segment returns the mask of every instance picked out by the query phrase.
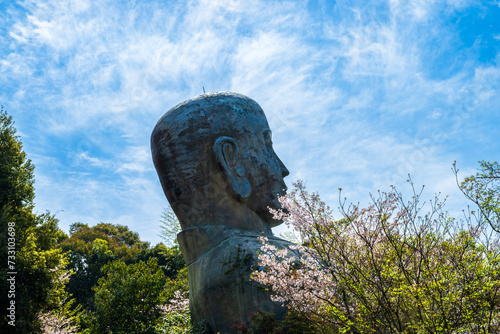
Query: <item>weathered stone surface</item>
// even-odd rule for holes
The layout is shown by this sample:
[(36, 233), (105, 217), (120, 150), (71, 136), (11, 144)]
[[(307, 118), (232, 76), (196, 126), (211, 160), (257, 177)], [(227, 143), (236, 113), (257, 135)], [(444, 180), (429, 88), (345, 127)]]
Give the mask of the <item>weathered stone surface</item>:
[(285, 310), (278, 304), (271, 301), (268, 292), (250, 279), (250, 273), (258, 264), (257, 253), (261, 245), (258, 236), (263, 235), (278, 247), (286, 247), (291, 243), (272, 236), (271, 228), (280, 224), (269, 212), (269, 208), (280, 208), (278, 196), (283, 195), (286, 189), (283, 179), (289, 172), (273, 150), (270, 129), (262, 109), (253, 99), (234, 93), (221, 92), (204, 94), (184, 102), (172, 108), (160, 119), (152, 133), (151, 141), (153, 160), (166, 196), (179, 219), (183, 231), (177, 237), (188, 268), (190, 291), (190, 306), (194, 322), (205, 321), (210, 330), (230, 334), (235, 323), (248, 323), (250, 313), (261, 310), (282, 316)]

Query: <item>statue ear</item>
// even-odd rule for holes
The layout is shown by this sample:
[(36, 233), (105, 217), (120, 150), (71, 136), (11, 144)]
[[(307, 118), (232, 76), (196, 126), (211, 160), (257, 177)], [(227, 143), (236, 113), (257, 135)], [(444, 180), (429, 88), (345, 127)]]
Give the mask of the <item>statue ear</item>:
[(231, 137), (222, 136), (217, 139), (214, 144), (214, 150), (215, 158), (228, 182), (236, 198), (241, 201), (245, 201), (250, 195), (251, 191), (251, 187), (248, 179), (244, 177), (245, 171), (244, 166), (239, 163), (238, 158), (239, 148), (237, 142)]

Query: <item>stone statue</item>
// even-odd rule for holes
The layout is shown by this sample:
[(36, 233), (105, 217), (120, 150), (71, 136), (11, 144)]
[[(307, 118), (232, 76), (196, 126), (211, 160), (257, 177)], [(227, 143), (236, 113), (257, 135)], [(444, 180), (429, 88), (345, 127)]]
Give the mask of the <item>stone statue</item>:
[(183, 229), (177, 238), (188, 268), (190, 292), (190, 307), (194, 323), (204, 322), (209, 332), (232, 333), (236, 324), (249, 324), (252, 314), (260, 310), (273, 313), (282, 318), (286, 310), (281, 305), (270, 300), (270, 294), (250, 278), (250, 273), (258, 267), (258, 254), (261, 244), (258, 236), (266, 236), (270, 242), (281, 248), (292, 244), (273, 236), (271, 228), (280, 224), (269, 212), (269, 207), (276, 209), (281, 207), (277, 197), (285, 194), (286, 188), (283, 178), (290, 173), (273, 150), (270, 130), (263, 110), (254, 100), (242, 95), (226, 92), (204, 94), (186, 101), (170, 109), (158, 122), (152, 133), (151, 142), (153, 160), (165, 194)]

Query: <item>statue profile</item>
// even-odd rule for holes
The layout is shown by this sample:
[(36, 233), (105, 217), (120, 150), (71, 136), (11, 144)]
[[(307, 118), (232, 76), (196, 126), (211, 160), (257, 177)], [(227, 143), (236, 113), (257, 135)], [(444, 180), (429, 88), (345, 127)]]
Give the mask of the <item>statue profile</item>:
[(172, 108), (159, 120), (151, 136), (152, 157), (164, 192), (183, 229), (177, 236), (188, 269), (190, 292), (190, 308), (194, 322), (205, 322), (209, 331), (225, 333), (232, 333), (235, 324), (248, 324), (252, 313), (259, 311), (271, 312), (281, 318), (286, 310), (278, 303), (270, 301), (270, 294), (249, 277), (258, 264), (257, 254), (261, 245), (258, 236), (265, 236), (278, 247), (288, 247), (291, 243), (273, 236), (271, 228), (282, 223), (274, 219), (268, 208), (282, 208), (277, 198), (287, 192), (283, 179), (290, 173), (273, 150), (271, 132), (262, 108), (253, 100), (243, 95), (226, 92), (204, 94), (183, 102)]

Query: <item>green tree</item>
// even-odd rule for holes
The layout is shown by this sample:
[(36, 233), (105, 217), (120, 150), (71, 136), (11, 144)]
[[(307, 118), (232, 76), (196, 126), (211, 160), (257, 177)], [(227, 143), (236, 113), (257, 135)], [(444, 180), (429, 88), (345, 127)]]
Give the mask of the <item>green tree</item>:
[(2, 107), (0, 110), (0, 208), (4, 209), (9, 206), (11, 210), (22, 209), (28, 209), (33, 207), (34, 191), (34, 175), (34, 167), (30, 160), (26, 158), (26, 154), (22, 149), (22, 144), (18, 136), (16, 136), (16, 130), (12, 119)]
[(67, 290), (76, 300), (77, 304), (83, 305), (84, 309), (91, 310), (95, 309), (92, 289), (97, 283), (102, 274), (101, 269), (110, 262), (116, 260), (121, 260), (127, 263), (137, 262), (136, 257), (148, 249), (149, 244), (140, 240), (138, 234), (129, 230), (127, 226), (116, 225), (101, 223), (91, 227), (85, 224), (79, 223), (75, 223), (70, 226), (70, 237), (60, 242), (59, 247), (63, 252), (68, 252), (69, 262), (68, 268), (74, 272), (67, 285)]
[(159, 267), (163, 270), (166, 277), (170, 279), (175, 279), (183, 268), (186, 268), (183, 256), (178, 246), (168, 247), (161, 243), (154, 247), (143, 250), (135, 257), (135, 261), (142, 261), (147, 262), (151, 258), (157, 258)]
[(469, 200), (476, 204), (479, 210), (476, 217), (477, 217), (479, 221), (488, 223), (496, 232), (500, 233), (500, 165), (496, 162), (479, 161), (480, 167), (475, 174), (467, 177), (462, 182), (458, 182), (458, 170), (455, 162), (453, 166), (453, 170), (457, 178), (457, 182), (460, 189)]
[(96, 316), (92, 331), (96, 333), (104, 333), (108, 331), (115, 333), (155, 333), (154, 329), (161, 320), (161, 313), (158, 306), (164, 301), (163, 288), (165, 284), (165, 277), (155, 258), (150, 258), (146, 264), (142, 261), (127, 266), (123, 261), (112, 262), (103, 268), (104, 276), (99, 279), (98, 285), (94, 288), (95, 292)]
[[(22, 149), (22, 144), (16, 133), (13, 120), (2, 107), (0, 110), (0, 224), (0, 249), (1, 259), (6, 262), (0, 266), (0, 284), (2, 291), (0, 298), (1, 302), (1, 307), (4, 311), (9, 305), (9, 300), (6, 295), (9, 288), (7, 280), (7, 273), (8, 240), (13, 241), (15, 238), (15, 248), (11, 250), (10, 256), (22, 248), (26, 239), (28, 229), (35, 226), (35, 217), (32, 213), (34, 195), (33, 178), (34, 167), (29, 159), (26, 158), (26, 154)], [(5, 328), (7, 321), (6, 315), (2, 314), (1, 326)], [(14, 234), (9, 236), (9, 232)]]
[(16, 285), (16, 303), (20, 303), (19, 318), (17, 329), (26, 328), (33, 332), (37, 331), (39, 326), (38, 317), (38, 313), (44, 311), (51, 310), (59, 307), (61, 299), (65, 298), (65, 286), (58, 278), (68, 272), (66, 268), (68, 261), (65, 255), (57, 246), (57, 241), (65, 234), (57, 227), (58, 221), (53, 215), (45, 214), (36, 217), (36, 226), (29, 229), (26, 239), (24, 241), (23, 246), (17, 254), (17, 262), (20, 268), (17, 272)]
[(149, 259), (154, 258), (166, 277), (174, 280), (180, 270), (185, 267), (182, 255), (177, 247), (167, 248), (164, 244), (159, 244), (154, 247), (149, 247), (149, 243), (141, 241), (137, 233), (131, 231), (125, 226), (101, 223), (91, 227), (82, 223), (75, 223), (70, 226), (70, 237), (62, 241), (59, 246), (64, 252), (68, 252), (69, 262), (68, 268), (74, 272), (67, 285), (67, 291), (76, 299), (76, 303), (81, 305), (89, 316), (82, 321), (82, 328), (87, 328), (92, 321), (91, 315), (95, 312), (96, 308), (93, 289), (104, 274), (101, 269), (111, 262), (120, 260), (128, 265), (142, 261), (147, 263)]
[[(66, 260), (62, 251), (56, 247), (58, 241), (65, 238), (65, 234), (58, 228), (58, 220), (51, 214), (33, 215), (34, 186), (34, 166), (23, 151), (21, 142), (15, 131), (13, 119), (1, 108), (0, 113), (0, 249), (1, 257), (5, 262), (0, 267), (0, 283), (2, 290), (0, 301), (2, 309), (6, 310), (11, 300), (16, 302), (15, 320), (6, 317), (6, 312), (2, 313), (0, 327), (7, 328), (7, 321), (15, 321), (17, 331), (21, 333), (37, 333), (41, 331), (38, 316), (40, 312), (57, 308), (64, 293), (64, 284), (57, 284), (57, 278), (65, 273)], [(7, 272), (16, 272), (15, 276), (9, 273), (9, 278), (15, 278), (15, 298), (8, 298), (7, 291), (13, 290), (7, 280)], [(15, 241), (11, 245), (16, 247), (8, 247), (9, 241)], [(11, 259), (10, 265), (6, 262)]]

